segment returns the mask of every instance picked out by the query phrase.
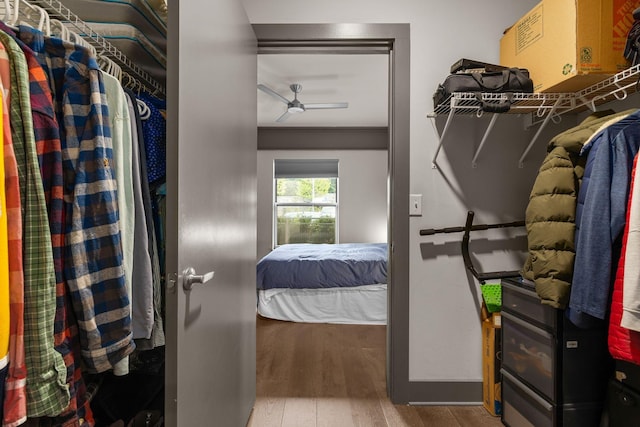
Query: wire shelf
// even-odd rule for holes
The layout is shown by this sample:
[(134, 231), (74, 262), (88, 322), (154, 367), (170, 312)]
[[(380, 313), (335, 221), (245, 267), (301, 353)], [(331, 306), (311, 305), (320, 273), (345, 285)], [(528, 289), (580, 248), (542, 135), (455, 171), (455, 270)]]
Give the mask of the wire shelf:
[[(513, 114), (534, 113), (538, 118), (555, 107), (555, 115), (580, 112), (588, 109), (595, 110), (597, 106), (615, 100), (622, 100), (630, 94), (638, 91), (639, 83), (640, 65), (635, 65), (578, 92), (572, 93), (481, 93), (482, 101), (498, 103), (506, 101), (511, 97), (512, 103), (510, 110), (503, 114)], [(435, 117), (452, 113), (458, 115), (480, 115), (481, 105), (475, 93), (460, 92), (452, 94), (442, 103), (436, 107), (429, 117)], [(561, 104), (555, 105), (558, 99), (562, 99)]]
[(134, 78), (139, 81), (141, 87), (148, 92), (157, 95), (165, 95), (165, 87), (156, 81), (152, 76), (132, 62), (131, 60), (106, 39), (96, 32), (85, 22), (76, 15), (59, 1), (55, 0), (30, 0), (30, 3), (41, 7), (49, 14), (50, 18), (57, 19), (63, 22), (93, 46), (103, 55), (107, 55), (121, 66), (125, 72)]
[[(496, 104), (508, 101), (512, 103), (510, 109), (504, 114), (517, 114), (534, 113), (541, 116), (553, 108), (558, 99), (563, 99), (560, 110), (567, 110), (575, 108), (575, 104), (572, 101), (571, 94), (551, 93), (552, 94), (536, 93), (481, 93), (482, 102)], [(480, 116), (484, 113), (481, 108), (481, 103), (476, 93), (453, 93), (441, 104), (436, 107), (433, 113), (428, 116), (435, 117), (452, 113), (456, 115), (475, 115)]]
[(437, 167), (436, 161), (445, 137), (454, 116), (473, 116), (480, 117), (485, 113), (482, 108), (483, 104), (498, 104), (507, 102), (511, 104), (509, 110), (503, 113), (486, 113), (492, 115), (491, 121), (473, 158), (472, 163), (474, 167), (480, 150), (486, 141), (488, 134), (494, 126), (496, 118), (502, 114), (526, 114), (531, 116), (530, 125), (541, 125), (522, 155), (519, 162), (521, 167), (527, 154), (549, 121), (558, 121), (563, 114), (576, 113), (588, 110), (595, 111), (599, 105), (616, 100), (624, 100), (628, 95), (638, 91), (640, 83), (639, 77), (640, 69), (640, 64), (624, 70), (593, 85), (578, 92), (572, 93), (469, 93), (465, 92), (453, 93), (443, 102), (426, 116), (433, 120), (439, 116), (448, 116), (442, 132), (439, 134), (434, 122), (434, 127), (439, 138), (439, 143), (432, 161), (433, 165)]

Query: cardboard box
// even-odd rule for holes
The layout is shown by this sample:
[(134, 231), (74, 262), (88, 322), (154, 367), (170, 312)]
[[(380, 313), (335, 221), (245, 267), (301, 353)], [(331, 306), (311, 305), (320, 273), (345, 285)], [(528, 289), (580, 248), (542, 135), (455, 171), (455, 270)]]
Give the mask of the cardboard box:
[(501, 415), (502, 411), (501, 390), (501, 380), (500, 371), (501, 363), (500, 359), (501, 343), (501, 318), (500, 313), (492, 313), (488, 318), (482, 321), (482, 342), (483, 350), (482, 354), (483, 386), (483, 405), (492, 415), (497, 416)]
[(576, 92), (599, 82), (629, 67), (628, 62), (623, 55), (627, 34), (633, 23), (632, 11), (640, 6), (640, 0), (543, 0), (505, 32), (500, 43), (500, 65), (524, 68), (528, 69), (536, 92)]

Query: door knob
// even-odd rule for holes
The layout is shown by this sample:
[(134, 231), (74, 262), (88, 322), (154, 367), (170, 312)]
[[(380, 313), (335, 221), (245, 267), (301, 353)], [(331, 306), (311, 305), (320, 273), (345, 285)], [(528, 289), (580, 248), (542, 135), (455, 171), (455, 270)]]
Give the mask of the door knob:
[(183, 289), (186, 291), (190, 291), (194, 284), (203, 284), (211, 280), (214, 276), (214, 271), (209, 272), (202, 275), (195, 275), (195, 269), (191, 267), (188, 268), (183, 271)]

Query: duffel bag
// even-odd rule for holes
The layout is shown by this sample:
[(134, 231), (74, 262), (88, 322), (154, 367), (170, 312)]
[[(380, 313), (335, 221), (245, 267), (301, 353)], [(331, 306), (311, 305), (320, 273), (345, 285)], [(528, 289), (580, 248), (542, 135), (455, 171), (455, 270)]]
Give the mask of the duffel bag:
[(533, 93), (533, 83), (529, 75), (528, 70), (517, 68), (510, 68), (502, 71), (486, 72), (458, 73), (449, 75), (442, 84), (439, 84), (437, 89), (433, 96), (434, 107), (436, 107), (448, 99), (451, 94), (455, 92), (462, 92), (467, 93), (471, 92), (490, 93)]

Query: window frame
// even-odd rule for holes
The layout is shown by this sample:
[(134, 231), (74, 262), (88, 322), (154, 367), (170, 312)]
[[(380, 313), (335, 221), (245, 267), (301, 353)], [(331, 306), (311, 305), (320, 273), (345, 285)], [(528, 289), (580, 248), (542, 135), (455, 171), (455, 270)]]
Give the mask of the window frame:
[[(281, 177), (277, 178), (274, 173), (273, 183), (272, 224), (272, 246), (274, 249), (286, 243), (278, 243), (278, 207), (307, 207), (311, 208), (318, 207), (335, 207), (334, 244), (339, 243), (339, 210), (340, 181), (339, 176), (333, 177), (317, 177), (311, 176)], [(325, 179), (328, 178), (335, 178), (336, 182), (335, 189), (336, 199), (335, 203), (317, 202), (302, 203), (298, 202), (290, 203), (292, 202), (277, 202), (277, 187), (278, 179)]]

